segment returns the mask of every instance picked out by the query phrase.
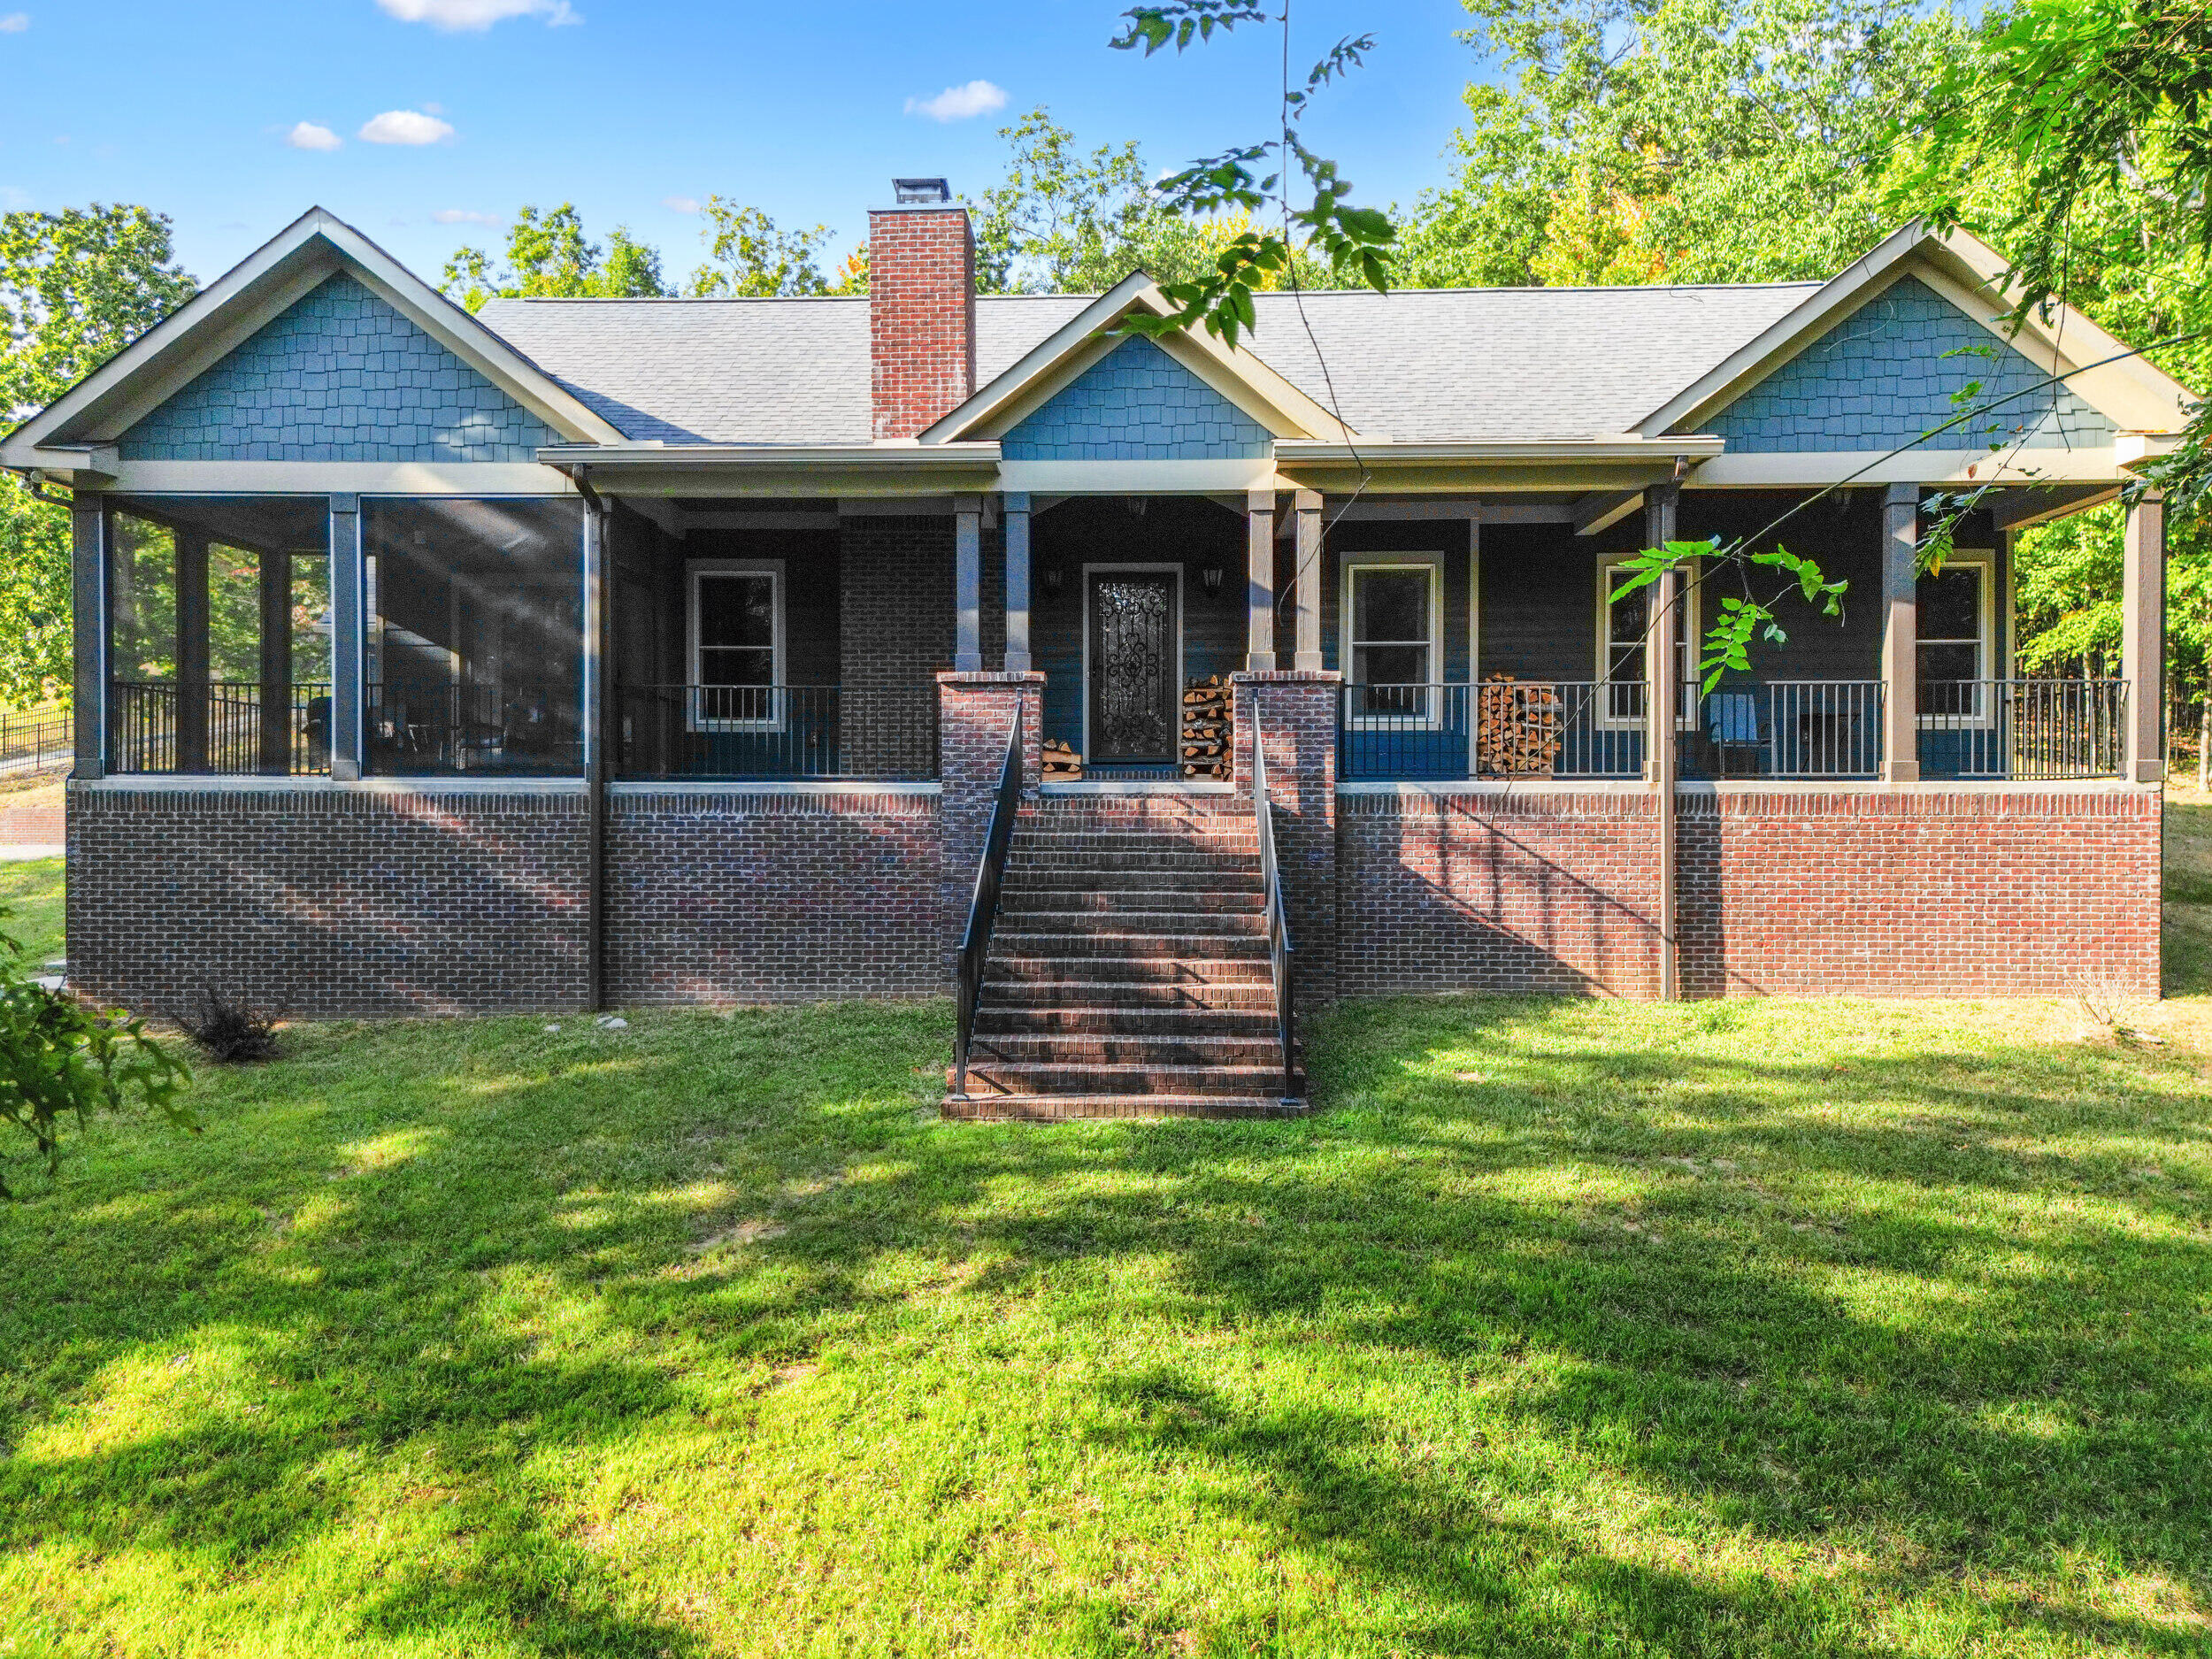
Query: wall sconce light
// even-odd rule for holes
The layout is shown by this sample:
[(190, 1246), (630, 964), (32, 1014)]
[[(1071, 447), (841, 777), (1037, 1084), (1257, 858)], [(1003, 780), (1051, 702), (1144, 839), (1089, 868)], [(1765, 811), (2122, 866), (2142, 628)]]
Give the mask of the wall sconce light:
[(1048, 594), (1056, 596), (1062, 590), (1064, 580), (1064, 572), (1057, 565), (1047, 567), (1043, 573), (1043, 585)]
[(1218, 598), (1222, 593), (1225, 580), (1225, 569), (1220, 564), (1217, 563), (1202, 567), (1201, 579), (1203, 588), (1210, 597)]

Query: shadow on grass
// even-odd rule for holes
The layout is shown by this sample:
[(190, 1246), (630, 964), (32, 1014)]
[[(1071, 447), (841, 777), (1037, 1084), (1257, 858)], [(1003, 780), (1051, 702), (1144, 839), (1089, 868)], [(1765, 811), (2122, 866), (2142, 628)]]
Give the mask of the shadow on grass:
[[(79, 1161), (60, 1191), (0, 1216), (0, 1273), (32, 1289), (0, 1317), (0, 1549), (171, 1553), (198, 1617), (240, 1578), (280, 1593), (311, 1555), (337, 1622), (359, 1636), (496, 1640), (529, 1652), (683, 1653), (766, 1639), (702, 1637), (680, 1550), (616, 1561), (580, 1525), (593, 1471), (621, 1466), (641, 1440), (727, 1422), (726, 1458), (747, 1457), (743, 1379), (829, 1355), (893, 1386), (979, 1330), (1006, 1333), (950, 1385), (1082, 1444), (1133, 1487), (1164, 1471), (1171, 1491), (1113, 1523), (1178, 1540), (1223, 1517), (1343, 1586), (1301, 1626), (1252, 1561), (1218, 1566), (1247, 1595), (1199, 1620), (1217, 1650), (1392, 1643), (1450, 1652), (1877, 1653), (1863, 1622), (1885, 1607), (1937, 1605), (1979, 1631), (2154, 1652), (2202, 1651), (2212, 1563), (2212, 1251), (2200, 1179), (2212, 1116), (2193, 1074), (2140, 1056), (1953, 1041), (1932, 1023), (1859, 1041), (1847, 1012), (1472, 1002), (1359, 1004), (1333, 1013), (1315, 1041), (1322, 1115), (1294, 1125), (941, 1125), (921, 1110), (943, 1042), (941, 1007), (641, 1017), (624, 1037), (521, 1023), (310, 1031), (281, 1065), (203, 1080), (216, 1130), (194, 1147), (122, 1136)], [(1122, 1325), (1150, 1357), (1027, 1394), (1003, 1381)], [(1199, 1616), (1167, 1591), (1128, 1589), (1094, 1647), (1136, 1647)], [(907, 1645), (949, 1647), (1004, 1587), (954, 1553), (941, 1579), (951, 1611)], [(2128, 1617), (2080, 1591), (2086, 1562), (2107, 1581), (2173, 1586), (2174, 1621)], [(908, 1476), (928, 1455), (862, 1402), (871, 1454)], [(911, 1618), (887, 1545), (883, 1599), (856, 1626), (881, 1635)]]

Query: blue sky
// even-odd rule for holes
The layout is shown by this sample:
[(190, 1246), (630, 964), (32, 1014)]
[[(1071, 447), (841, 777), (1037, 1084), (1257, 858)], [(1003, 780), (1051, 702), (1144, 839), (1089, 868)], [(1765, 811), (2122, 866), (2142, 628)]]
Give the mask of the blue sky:
[[(521, 204), (574, 200), (595, 234), (621, 221), (663, 250), (672, 275), (697, 260), (700, 219), (674, 204), (715, 193), (764, 207), (782, 224), (828, 222), (849, 245), (894, 173), (944, 173), (971, 193), (996, 180), (1002, 147), (995, 129), (1040, 102), (1088, 144), (1135, 137), (1156, 169), (1264, 132), (1272, 117), (1280, 38), (1269, 31), (1149, 61), (1104, 48), (1125, 0), (956, 0), (955, 4), (673, 0), (105, 0), (88, 16), (82, 0), (0, 0), (0, 206), (50, 208), (95, 200), (142, 202), (173, 216), (180, 257), (205, 281), (313, 204), (330, 207), (433, 280), (455, 245), (495, 240), (502, 222)], [(1302, 67), (1340, 35), (1366, 28), (1380, 42), (1369, 67), (1318, 104), (1309, 121), (1317, 149), (1338, 157), (1366, 201), (1405, 200), (1447, 175), (1441, 157), (1476, 61), (1452, 34), (1465, 19), (1457, 0), (1299, 0), (1293, 50)], [(937, 109), (930, 100), (986, 83)]]

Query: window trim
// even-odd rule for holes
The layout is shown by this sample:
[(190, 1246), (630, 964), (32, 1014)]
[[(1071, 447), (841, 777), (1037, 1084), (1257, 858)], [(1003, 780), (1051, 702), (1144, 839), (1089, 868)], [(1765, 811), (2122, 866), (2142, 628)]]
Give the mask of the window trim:
[[(1626, 569), (1630, 553), (1599, 554), (1596, 562), (1594, 639), (1595, 681), (1599, 688), (1594, 726), (1602, 731), (1631, 732), (1643, 730), (1647, 721), (1640, 716), (1630, 719), (1613, 716), (1605, 689), (1613, 683), (1610, 678), (1612, 571)], [(1693, 732), (1698, 728), (1700, 694), (1695, 688), (1700, 637), (1700, 562), (1693, 558), (1679, 566), (1685, 580), (1681, 605), (1685, 624), (1679, 673), (1683, 703), (1678, 712), (1678, 731)]]
[[(1356, 575), (1362, 571), (1417, 571), (1428, 575), (1429, 650), (1432, 670), (1422, 698), (1422, 712), (1410, 719), (1404, 714), (1354, 715), (1348, 707), (1344, 723), (1348, 730), (1432, 731), (1442, 727), (1439, 687), (1444, 680), (1444, 553), (1434, 550), (1373, 550), (1340, 555), (1337, 659), (1347, 685), (1356, 684), (1352, 672), (1354, 652), (1360, 642), (1355, 637), (1353, 591)], [(1395, 645), (1413, 641), (1386, 641)]]
[(781, 695), (787, 686), (786, 561), (779, 558), (699, 558), (686, 562), (687, 685), (694, 689), (704, 687), (700, 599), (702, 578), (718, 575), (768, 575), (772, 583), (772, 630), (771, 703), (774, 714), (760, 719), (724, 719), (705, 718), (701, 712), (702, 699), (687, 695), (687, 728), (693, 732), (782, 732), (788, 721), (787, 700)]
[[(1925, 730), (1959, 730), (1986, 729), (1994, 724), (1995, 713), (1991, 699), (1983, 694), (1979, 686), (2001, 677), (1993, 671), (1998, 647), (1995, 596), (1998, 556), (1994, 548), (1954, 548), (1944, 558), (1945, 570), (1966, 565), (1978, 572), (1978, 634), (1975, 680), (1978, 684), (1972, 710), (1965, 713), (1924, 712), (1918, 709), (1918, 692), (1924, 678), (1919, 671), (1919, 648), (1924, 641), (1918, 631), (1918, 608), (1916, 595), (1915, 618), (1915, 710), (1917, 727)], [(1949, 641), (1937, 642), (1956, 644), (1963, 641)]]

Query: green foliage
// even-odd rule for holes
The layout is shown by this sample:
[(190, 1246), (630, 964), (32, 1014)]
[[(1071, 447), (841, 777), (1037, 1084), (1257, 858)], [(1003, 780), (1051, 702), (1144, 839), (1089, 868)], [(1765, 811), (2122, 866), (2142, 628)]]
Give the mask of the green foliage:
[(821, 269), (818, 257), (833, 234), (826, 224), (806, 230), (780, 230), (763, 210), (738, 204), (711, 195), (703, 209), (707, 221), (703, 233), (710, 248), (710, 261), (696, 267), (687, 284), (686, 294), (695, 297), (759, 297), (819, 295), (833, 291)]
[(673, 293), (663, 278), (659, 253), (634, 239), (627, 228), (617, 226), (603, 246), (587, 238), (579, 211), (566, 202), (541, 214), (534, 205), (522, 206), (508, 230), (503, 265), (495, 270), (490, 255), (468, 245), (456, 250), (441, 277), (443, 289), (472, 312), (492, 297), (662, 297)]
[[(1158, 184), (1154, 196), (1166, 211), (1194, 221), (1243, 214), (1252, 224), (1231, 236), (1205, 270), (1161, 287), (1176, 309), (1164, 317), (1132, 317), (1124, 326), (1153, 336), (1200, 324), (1231, 345), (1256, 322), (1252, 295), (1287, 277), (1295, 283), (1301, 255), (1309, 252), (1325, 262), (1334, 281), (1387, 291), (1396, 264), (1398, 230), (1386, 213), (1351, 204), (1352, 186), (1333, 162), (1309, 148), (1298, 126), (1319, 91), (1361, 64), (1375, 44), (1371, 35), (1341, 38), (1310, 70), (1302, 87), (1283, 86), (1279, 137), (1230, 149), (1193, 164)], [(1171, 0), (1129, 10), (1125, 32), (1109, 43), (1118, 50), (1141, 48), (1147, 57), (1171, 42), (1179, 51), (1244, 22), (1269, 21), (1267, 14), (1235, 0)], [(1284, 181), (1294, 171), (1303, 181), (1304, 205), (1294, 204)]]
[[(80, 1130), (98, 1110), (122, 1111), (134, 1105), (160, 1116), (173, 1126), (197, 1133), (200, 1125), (183, 1095), (190, 1073), (182, 1063), (145, 1033), (144, 1020), (114, 1010), (102, 1014), (28, 978), (22, 946), (12, 937), (0, 934), (0, 1118), (31, 1137), (50, 1178), (58, 1171), (65, 1123), (73, 1118)], [(0, 1174), (0, 1201), (17, 1196)]]
[[(1641, 550), (1622, 564), (1631, 572), (1612, 591), (1609, 601), (1617, 601), (1652, 584), (1669, 571), (1681, 571), (1688, 582), (1715, 588), (1732, 577), (1741, 585), (1741, 594), (1719, 594), (1714, 607), (1716, 616), (1701, 647), (1699, 665), (1704, 692), (1711, 693), (1726, 672), (1749, 672), (1754, 641), (1783, 646), (1789, 638), (1774, 607), (1791, 594), (1823, 616), (1839, 619), (1848, 580), (1828, 579), (1816, 562), (1778, 547), (1756, 552), (1745, 541), (1725, 547), (1717, 540), (1667, 542), (1663, 548)], [(1780, 571), (1786, 580), (1770, 593), (1755, 591), (1753, 580), (1759, 570)]]
[[(17, 211), (0, 216), (0, 426), (11, 426), (35, 412), (194, 295), (197, 285), (173, 261), (169, 219), (142, 206), (96, 204), (52, 212)], [(69, 535), (65, 510), (34, 497), (20, 480), (0, 480), (0, 702), (23, 707), (48, 699), (69, 686), (71, 657)]]
[(1887, 229), (1881, 191), (1892, 130), (1963, 35), (1948, 10), (1926, 11), (1909, 0), (1465, 0), (1475, 24), (1462, 36), (1511, 82), (1476, 81), (1465, 92), (1469, 120), (1455, 139), (1462, 172), (1451, 187), (1424, 196), (1407, 235), (1406, 280), (1415, 285), (1770, 280), (1831, 276)]

